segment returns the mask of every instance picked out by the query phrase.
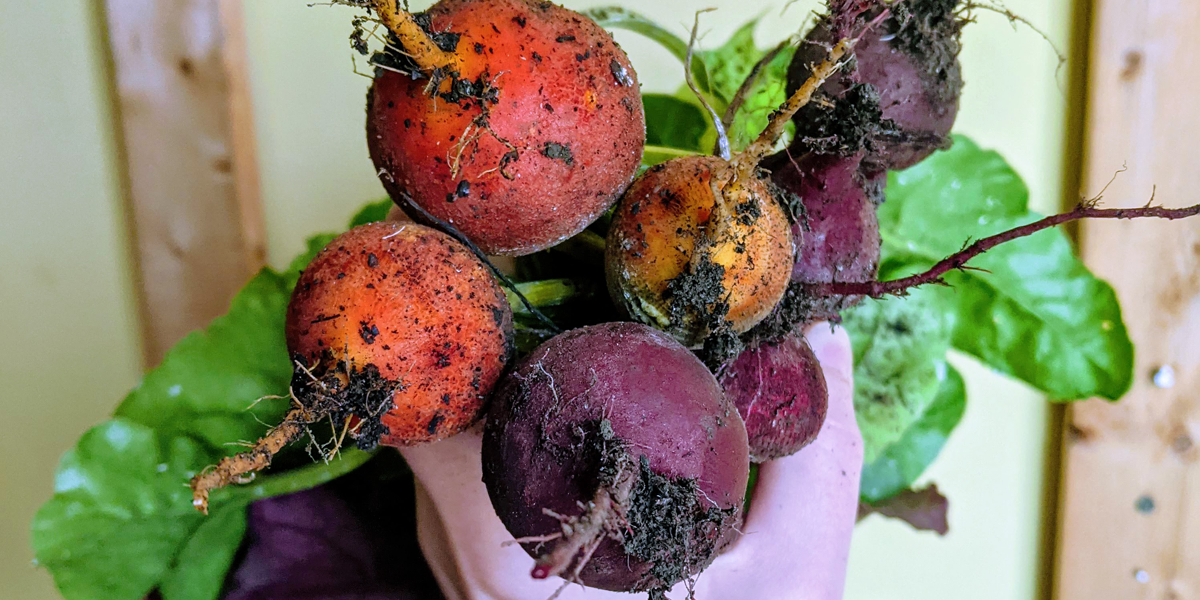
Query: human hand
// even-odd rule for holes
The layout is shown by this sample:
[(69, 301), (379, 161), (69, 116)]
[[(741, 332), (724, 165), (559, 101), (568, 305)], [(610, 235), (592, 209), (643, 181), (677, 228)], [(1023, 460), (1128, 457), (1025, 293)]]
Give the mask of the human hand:
[[(773, 600), (836, 600), (842, 596), (851, 535), (856, 517), (863, 446), (853, 412), (852, 353), (846, 333), (822, 323), (810, 327), (805, 336), (823, 366), (829, 394), (827, 419), (815, 441), (796, 455), (762, 464), (740, 539), (696, 578), (693, 589), (696, 600), (722, 600), (730, 598), (769, 598)], [(417, 480), (417, 527), (421, 547), (448, 600), (547, 600), (563, 584), (561, 579), (535, 580), (529, 574), (535, 562), (512, 539), (492, 508), (481, 476), (481, 426), (434, 444), (401, 450)], [(561, 600), (626, 598), (630, 596), (572, 585), (559, 596)], [(686, 581), (668, 592), (668, 597), (679, 600), (689, 597)]]

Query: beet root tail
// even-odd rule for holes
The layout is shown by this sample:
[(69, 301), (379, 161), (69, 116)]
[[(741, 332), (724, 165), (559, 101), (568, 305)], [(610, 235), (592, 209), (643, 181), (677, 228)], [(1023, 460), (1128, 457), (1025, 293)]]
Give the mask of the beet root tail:
[(305, 426), (312, 421), (308, 419), (308, 412), (297, 407), (288, 413), (281, 424), (272, 429), (265, 435), (248, 451), (224, 458), (214, 467), (195, 476), (190, 483), (193, 494), (193, 506), (202, 513), (208, 514), (209, 497), (212, 491), (243, 481), (246, 476), (267, 468), (276, 454), (289, 443), (295, 440), (305, 431)]
[(530, 575), (535, 579), (544, 579), (570, 572), (564, 579), (574, 581), (603, 541), (610, 537), (620, 537), (621, 533), (627, 526), (626, 514), (631, 495), (638, 476), (638, 467), (628, 459), (610, 484), (600, 486), (584, 514), (574, 517), (566, 517), (547, 510), (546, 514), (559, 519), (563, 528), (563, 535), (560, 542), (551, 550), (537, 559)]

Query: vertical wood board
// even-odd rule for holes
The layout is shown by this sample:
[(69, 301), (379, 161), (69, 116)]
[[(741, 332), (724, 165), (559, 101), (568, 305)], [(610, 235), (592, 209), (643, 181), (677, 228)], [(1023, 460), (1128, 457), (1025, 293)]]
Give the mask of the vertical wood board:
[[(1070, 407), (1064, 445), (1064, 466), (1057, 559), (1056, 596), (1059, 600), (1200, 600), (1200, 393), (1200, 221), (1089, 221), (1080, 226), (1081, 247), (1087, 264), (1116, 288), (1136, 351), (1134, 388), (1119, 404), (1091, 401)], [(1157, 186), (1155, 203), (1175, 207), (1200, 202), (1194, 181), (1200, 162), (1200, 35), (1200, 2), (1183, 0), (1099, 0), (1095, 1), (1089, 71), (1083, 194), (1096, 194), (1124, 167), (1103, 196), (1104, 207), (1145, 205)]]
[(155, 365), (170, 346), (191, 331), (224, 312), (236, 291), (263, 262), (264, 246), (245, 53), (240, 22), (240, 0), (107, 0), (106, 9), (116, 81), (144, 330), (144, 345), (147, 365)]

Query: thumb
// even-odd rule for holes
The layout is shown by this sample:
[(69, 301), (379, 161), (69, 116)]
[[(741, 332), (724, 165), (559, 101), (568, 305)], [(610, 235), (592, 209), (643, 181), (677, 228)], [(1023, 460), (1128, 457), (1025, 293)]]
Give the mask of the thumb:
[(777, 598), (841, 599), (843, 591), (851, 536), (856, 519), (862, 458), (862, 440), (854, 417), (851, 346), (845, 331), (820, 322), (810, 328), (805, 336), (822, 366), (829, 395), (827, 418), (814, 442), (794, 455), (762, 464), (749, 508), (743, 535), (731, 552), (717, 560), (720, 575), (700, 582), (707, 588), (703, 598), (738, 597), (739, 590), (747, 589), (765, 573), (779, 574)]

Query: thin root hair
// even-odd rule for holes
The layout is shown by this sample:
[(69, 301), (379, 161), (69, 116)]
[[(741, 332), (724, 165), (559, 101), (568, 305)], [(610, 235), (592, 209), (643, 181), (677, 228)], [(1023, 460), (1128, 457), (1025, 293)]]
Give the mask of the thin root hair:
[(890, 281), (848, 282), (837, 282), (822, 284), (811, 284), (803, 286), (807, 293), (815, 297), (840, 296), (867, 296), (877, 299), (889, 295), (902, 296), (915, 287), (931, 283), (949, 285), (943, 278), (948, 272), (965, 270), (967, 261), (1003, 243), (1023, 237), (1063, 224), (1083, 219), (1122, 219), (1153, 218), (1176, 220), (1200, 215), (1200, 204), (1174, 209), (1153, 205), (1156, 187), (1149, 201), (1143, 206), (1136, 208), (1098, 208), (1100, 196), (1081, 201), (1073, 210), (1055, 215), (977, 240), (958, 252), (943, 259), (925, 272)]

